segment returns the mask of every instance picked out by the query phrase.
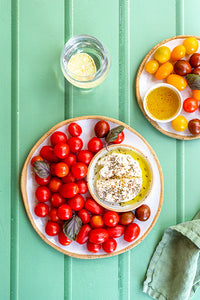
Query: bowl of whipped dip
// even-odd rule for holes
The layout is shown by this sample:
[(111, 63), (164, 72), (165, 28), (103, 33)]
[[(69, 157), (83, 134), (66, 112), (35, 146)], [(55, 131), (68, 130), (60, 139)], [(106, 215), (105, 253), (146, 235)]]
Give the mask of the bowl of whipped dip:
[(87, 178), (88, 186), (91, 196), (102, 206), (107, 209), (119, 212), (128, 211), (135, 209), (143, 203), (150, 193), (153, 185), (153, 173), (151, 165), (148, 159), (140, 150), (128, 145), (112, 145), (99, 151), (93, 158), (89, 166)]

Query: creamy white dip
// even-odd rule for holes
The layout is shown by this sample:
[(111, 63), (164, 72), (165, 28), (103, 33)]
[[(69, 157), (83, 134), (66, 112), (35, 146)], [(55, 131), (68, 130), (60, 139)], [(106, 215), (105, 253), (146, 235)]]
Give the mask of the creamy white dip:
[(142, 172), (140, 167), (138, 161), (134, 159), (131, 155), (113, 152), (105, 156), (98, 161), (97, 167), (102, 169), (99, 170), (98, 177), (96, 184), (97, 192), (100, 198), (110, 202), (121, 202), (128, 201), (132, 199), (141, 191), (142, 185)]

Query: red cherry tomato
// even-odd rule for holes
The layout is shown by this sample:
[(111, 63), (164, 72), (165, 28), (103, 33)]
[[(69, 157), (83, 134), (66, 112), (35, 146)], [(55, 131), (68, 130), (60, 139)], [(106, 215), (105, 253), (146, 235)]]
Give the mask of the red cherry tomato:
[(39, 177), (36, 173), (35, 175), (35, 182), (36, 180), (37, 184), (42, 185), (47, 185), (49, 182), (51, 178), (51, 175), (47, 176), (49, 177), (43, 178)]
[(122, 132), (118, 134), (118, 136), (116, 140), (111, 143), (115, 144), (118, 144), (123, 142), (125, 136), (123, 130)]
[(96, 253), (100, 251), (101, 247), (101, 245), (99, 244), (95, 244), (88, 241), (87, 243), (87, 247), (88, 251), (93, 252), (91, 253)]
[(74, 123), (69, 124), (68, 129), (68, 130), (71, 136), (72, 135), (73, 137), (77, 137), (81, 135), (82, 131), (82, 130), (81, 126), (76, 123), (72, 122)]
[(113, 227), (117, 225), (119, 221), (119, 216), (117, 212), (113, 211), (107, 211), (103, 216), (103, 220), (106, 226), (111, 227)]
[(40, 203), (36, 204), (36, 205), (34, 209), (35, 214), (39, 217), (44, 217), (48, 215), (49, 210), (49, 206), (45, 203)]
[(57, 159), (59, 158), (55, 155), (54, 150), (52, 146), (45, 145), (47, 146), (43, 146), (40, 151), (40, 155), (45, 159), (51, 162), (58, 162), (59, 159)]
[(38, 156), (34, 156), (31, 160), (31, 164), (33, 167), (33, 163), (36, 161), (43, 161), (44, 160), (41, 156), (37, 155)]
[(101, 120), (96, 123), (94, 128), (95, 134), (98, 138), (102, 138), (106, 136), (108, 133), (110, 129), (110, 127), (108, 123), (109, 122), (103, 121), (105, 120)]
[(74, 177), (70, 171), (66, 176), (62, 178), (62, 181), (65, 183), (75, 182), (76, 180), (75, 175)]
[(74, 164), (73, 164), (71, 168), (72, 175), (76, 177), (74, 178), (80, 179), (84, 178), (87, 174), (88, 169), (86, 165), (87, 164), (81, 163), (83, 162), (78, 162)]
[(67, 204), (65, 204), (61, 205), (58, 209), (58, 217), (62, 220), (67, 220), (71, 218), (72, 216), (72, 211), (71, 207)]
[(45, 202), (49, 200), (51, 196), (51, 193), (48, 187), (44, 186), (41, 186), (37, 187), (37, 188), (35, 192), (36, 199), (40, 202)]
[(80, 195), (81, 194), (85, 194), (88, 190), (87, 184), (85, 180), (83, 179), (76, 181), (77, 186), (78, 185)]
[(69, 153), (69, 155), (62, 161), (65, 162), (70, 168), (75, 162), (76, 164), (76, 155), (71, 153)]
[(100, 228), (104, 226), (104, 222), (102, 216), (98, 215), (93, 215), (95, 216), (92, 216), (90, 220), (90, 224), (92, 227), (93, 228)]
[(198, 108), (198, 101), (196, 99), (192, 98), (188, 98), (184, 100), (183, 104), (183, 108), (186, 112), (191, 113), (197, 110)]
[(87, 165), (89, 164), (93, 157), (93, 153), (88, 150), (82, 150), (78, 153), (77, 158), (78, 161), (83, 163)]
[(91, 198), (88, 198), (85, 203), (85, 208), (90, 212), (94, 214), (101, 214), (103, 213), (103, 209), (96, 201)]
[(49, 212), (48, 216), (49, 214), (49, 220), (53, 222), (58, 222), (60, 219), (58, 215), (58, 211), (57, 208), (52, 208)]
[(79, 218), (81, 219), (82, 223), (87, 224), (85, 223), (89, 223), (90, 219), (90, 216), (87, 210), (83, 208), (84, 209), (81, 209), (78, 213)]
[(48, 186), (50, 190), (50, 191), (54, 192), (58, 192), (59, 189), (62, 185), (62, 180), (60, 178), (54, 177), (50, 180), (50, 181)]
[(55, 172), (56, 176), (61, 177), (61, 178), (67, 176), (69, 172), (69, 168), (67, 164), (63, 162), (60, 162), (56, 164), (55, 168)]
[(48, 221), (45, 227), (45, 231), (47, 235), (52, 236), (56, 236), (60, 231), (60, 226), (59, 224), (54, 222)]
[(50, 172), (52, 176), (53, 176), (57, 175), (55, 173), (55, 169), (56, 163), (51, 163), (50, 166)]
[(85, 201), (83, 196), (79, 194), (78, 194), (73, 197), (68, 199), (68, 202), (67, 200), (68, 205), (73, 209), (71, 210), (77, 211), (81, 210), (84, 207)]
[(88, 145), (89, 152), (90, 150), (92, 153), (96, 153), (102, 149), (103, 148), (103, 144), (101, 140), (99, 138), (95, 137), (93, 137), (93, 138), (89, 140)]
[(91, 230), (89, 234), (89, 241), (92, 243), (97, 244), (101, 244), (105, 242), (109, 238), (108, 231), (106, 229), (102, 228), (98, 228)]
[(136, 223), (132, 223), (126, 227), (124, 234), (124, 240), (128, 242), (132, 242), (133, 241), (139, 236), (140, 232), (140, 228)]
[(83, 145), (83, 141), (78, 137), (71, 137), (70, 139), (69, 137), (68, 144), (70, 148), (70, 150), (72, 153), (76, 153), (78, 152), (82, 149)]
[(84, 225), (83, 224), (76, 238), (76, 242), (80, 244), (83, 244), (87, 242), (88, 238), (88, 236), (90, 232), (93, 229), (87, 224)]
[(59, 192), (62, 197), (67, 198), (71, 198), (75, 196), (77, 193), (78, 195), (79, 189), (76, 183), (67, 183), (65, 184), (64, 184), (60, 187)]
[(111, 253), (115, 251), (117, 247), (117, 243), (115, 239), (111, 238), (110, 238), (102, 244), (102, 246), (103, 250), (107, 253)]
[(59, 243), (65, 246), (69, 245), (72, 241), (73, 240), (71, 240), (66, 236), (65, 235), (63, 231), (61, 231), (60, 233), (59, 231), (58, 238)]
[(120, 225), (117, 225), (113, 227), (108, 227), (107, 229), (108, 233), (111, 238), (117, 238), (123, 235), (124, 233), (124, 228), (125, 230), (124, 226)]
[(63, 159), (67, 157), (70, 151), (69, 145), (65, 143), (61, 142), (59, 143), (57, 143), (54, 148), (54, 152), (57, 157), (61, 159)]
[(57, 131), (53, 133), (50, 137), (50, 141), (53, 146), (61, 142), (64, 143), (68, 142), (67, 141), (67, 136), (65, 135), (66, 134), (60, 131)]
[(64, 198), (58, 193), (54, 193), (53, 195), (52, 193), (51, 199), (51, 203), (53, 207), (58, 207), (62, 205), (63, 203), (64, 205), (66, 201), (65, 198)]

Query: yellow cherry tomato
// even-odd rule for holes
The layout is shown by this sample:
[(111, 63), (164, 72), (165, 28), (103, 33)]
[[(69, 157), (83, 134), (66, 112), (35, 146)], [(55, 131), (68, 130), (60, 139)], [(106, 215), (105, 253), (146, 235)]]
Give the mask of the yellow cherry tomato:
[(187, 85), (187, 81), (181, 76), (176, 74), (172, 74), (168, 76), (166, 80), (167, 80), (167, 83), (172, 85), (178, 89), (180, 91), (181, 91), (185, 89)]
[(147, 62), (145, 66), (145, 69), (148, 73), (153, 74), (156, 72), (159, 67), (159, 63), (155, 60), (151, 60)]
[(171, 63), (167, 62), (163, 64), (162, 64), (158, 69), (155, 74), (156, 79), (160, 80), (168, 77), (170, 73), (171, 74), (173, 70), (173, 65)]
[(166, 62), (170, 59), (171, 53), (170, 49), (166, 46), (162, 46), (160, 47), (155, 51), (154, 55), (154, 59), (155, 59), (160, 63), (162, 64)]
[(198, 42), (196, 38), (192, 37), (190, 37), (186, 38), (183, 42), (183, 45), (186, 49), (186, 53), (188, 54), (192, 54), (196, 52), (198, 48)]
[(171, 123), (174, 130), (178, 131), (182, 131), (186, 130), (187, 126), (188, 126), (188, 122), (186, 118), (183, 116), (180, 115), (174, 119)]
[(192, 90), (193, 95), (193, 99), (194, 98), (198, 101), (200, 101), (200, 90)]
[(182, 59), (185, 55), (186, 53), (186, 49), (183, 45), (179, 45), (174, 48), (173, 49), (171, 53), (171, 59), (174, 61)]

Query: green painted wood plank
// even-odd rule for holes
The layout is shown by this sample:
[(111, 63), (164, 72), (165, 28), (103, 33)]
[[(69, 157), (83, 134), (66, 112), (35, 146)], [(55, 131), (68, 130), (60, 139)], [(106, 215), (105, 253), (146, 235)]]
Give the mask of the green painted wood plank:
[[(64, 3), (62, 0), (58, 1), (37, 1), (29, 2), (22, 0), (19, 3), (19, 106), (19, 113), (20, 117), (19, 128), (19, 154), (20, 164), (19, 175), (26, 156), (35, 142), (52, 126), (64, 119), (64, 90), (57, 71), (60, 70), (59, 61), (60, 54), (64, 43)], [(21, 198), (20, 197), (19, 212), (19, 286), (19, 299), (64, 299), (64, 256), (48, 245), (38, 236), (32, 227), (26, 215)]]
[(1, 40), (0, 55), (2, 59), (1, 62), (0, 83), (0, 101), (1, 105), (0, 116), (1, 140), (0, 153), (1, 160), (0, 164), (1, 168), (0, 193), (0, 209), (1, 213), (0, 224), (0, 267), (1, 265), (0, 274), (0, 294), (1, 298), (6, 300), (10, 299), (10, 267), (11, 223), (11, 193), (10, 189), (11, 183), (11, 170), (10, 166), (11, 162), (11, 88), (10, 90), (11, 82), (11, 75), (10, 71), (11, 67), (11, 2), (4, 0), (6, 1), (1, 1), (0, 10), (0, 32)]

